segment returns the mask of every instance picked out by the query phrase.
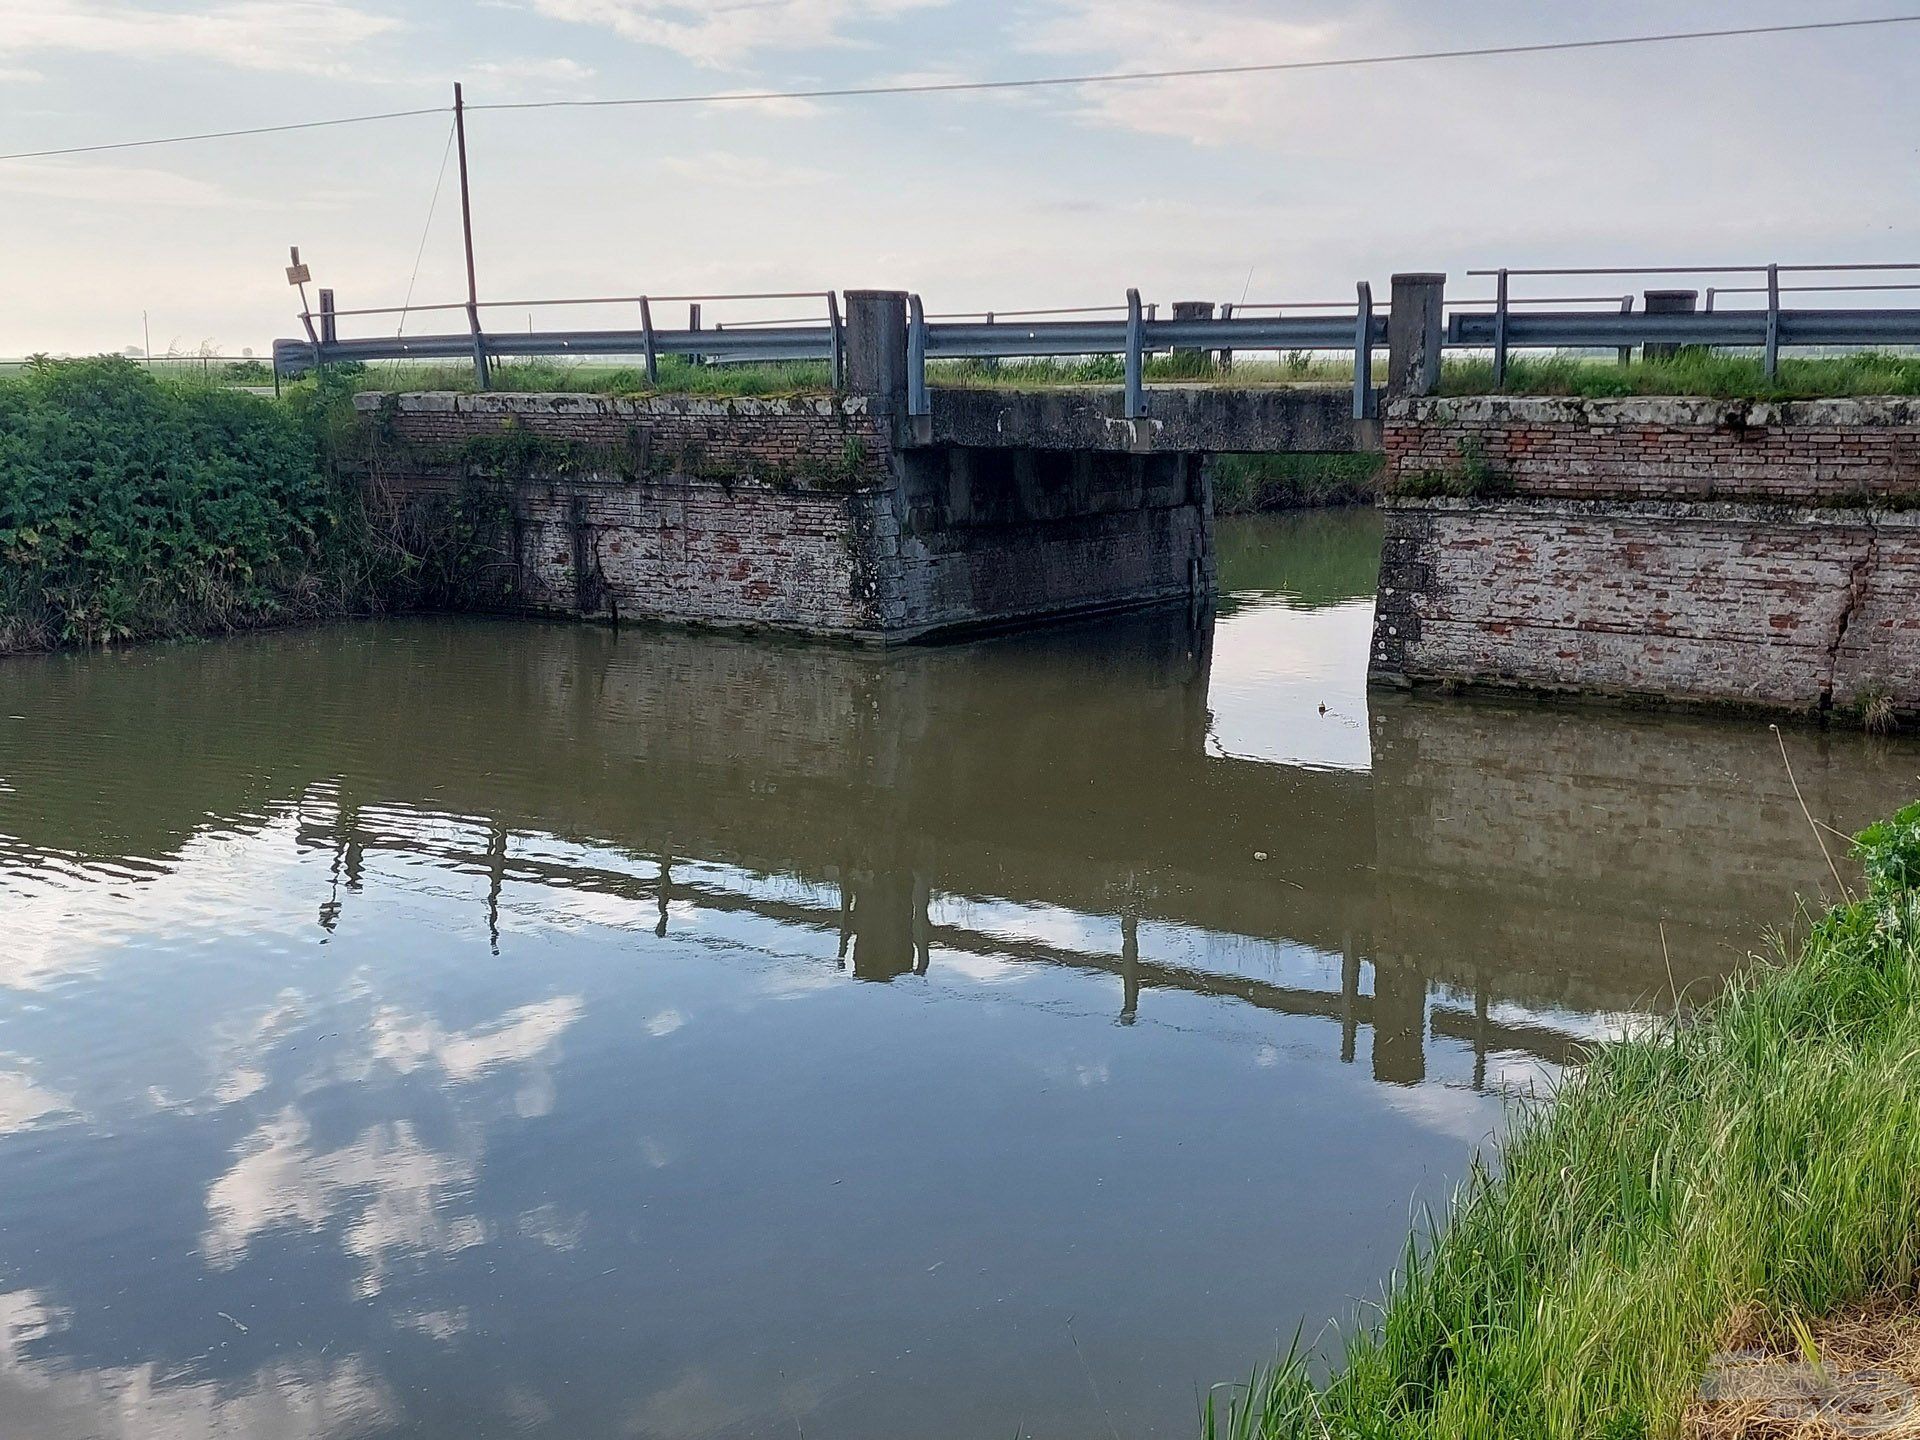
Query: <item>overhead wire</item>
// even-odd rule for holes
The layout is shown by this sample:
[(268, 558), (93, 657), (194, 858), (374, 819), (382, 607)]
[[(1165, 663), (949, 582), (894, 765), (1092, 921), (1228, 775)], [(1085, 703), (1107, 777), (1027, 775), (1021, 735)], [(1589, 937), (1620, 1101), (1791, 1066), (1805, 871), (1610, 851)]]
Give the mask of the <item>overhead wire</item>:
[[(1685, 42), (1853, 30), (1920, 23), (1920, 13), (1736, 27), (1586, 39), (1404, 52), (1378, 55), (987, 80), (930, 81), (781, 90), (716, 92), (655, 96), (476, 103), (465, 106), (471, 112), (743, 104), (891, 96), (973, 93), (1348, 69), (1428, 62), (1586, 51)], [(52, 158), (363, 124), (449, 113), (451, 107), (439, 106), (308, 121), (0, 154), (0, 162)]]

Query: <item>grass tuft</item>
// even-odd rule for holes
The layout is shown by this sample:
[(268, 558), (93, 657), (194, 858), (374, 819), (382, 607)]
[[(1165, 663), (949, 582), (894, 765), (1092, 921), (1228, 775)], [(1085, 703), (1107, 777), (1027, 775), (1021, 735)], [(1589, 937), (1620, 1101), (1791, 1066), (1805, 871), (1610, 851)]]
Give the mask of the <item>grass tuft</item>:
[(1203, 1418), (1208, 1440), (1439, 1440), (1675, 1436), (1713, 1355), (1735, 1325), (1790, 1340), (1796, 1327), (1877, 1294), (1911, 1295), (1920, 1260), (1920, 920), (1920, 804), (1856, 839), (1870, 893), (1838, 905), (1814, 924), (1794, 963), (1752, 974), (1697, 1017), (1596, 1049), (1550, 1103), (1516, 1117), (1496, 1166), (1477, 1162), (1446, 1217), (1414, 1241), (1378, 1312), (1348, 1347), (1342, 1366), (1324, 1387), (1311, 1383), (1309, 1357), (1293, 1351)]

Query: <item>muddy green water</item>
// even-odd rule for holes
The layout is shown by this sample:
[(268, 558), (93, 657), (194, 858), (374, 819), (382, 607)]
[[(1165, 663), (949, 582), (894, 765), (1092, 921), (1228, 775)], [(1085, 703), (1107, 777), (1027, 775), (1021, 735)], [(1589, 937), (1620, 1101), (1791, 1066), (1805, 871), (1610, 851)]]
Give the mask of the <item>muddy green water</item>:
[[(1367, 695), (1363, 678), (1379, 526), (1371, 514), (1226, 525), (1217, 621), (1156, 614), (891, 657), (787, 643), (503, 622), (427, 620), (0, 665), (0, 1436), (476, 1436), (1191, 1437), (1201, 1389), (1240, 1377), (1303, 1324), (1309, 1339), (1379, 1289), (1419, 1203), (1440, 1203), (1513, 1094), (1552, 1076), (1575, 1044), (1716, 986), (1825, 873), (1767, 727)], [(1804, 731), (1789, 738), (1815, 816), (1844, 830), (1920, 792), (1920, 751)]]

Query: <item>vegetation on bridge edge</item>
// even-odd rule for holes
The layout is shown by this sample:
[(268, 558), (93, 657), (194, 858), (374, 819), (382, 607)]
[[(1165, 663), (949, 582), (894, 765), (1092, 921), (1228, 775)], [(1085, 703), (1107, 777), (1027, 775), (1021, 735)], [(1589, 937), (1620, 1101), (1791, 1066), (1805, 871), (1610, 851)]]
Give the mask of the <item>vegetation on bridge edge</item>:
[[(1667, 395), (1766, 400), (1878, 395), (1920, 395), (1920, 356), (1865, 352), (1828, 357), (1783, 357), (1778, 380), (1769, 382), (1759, 356), (1682, 349), (1672, 357), (1636, 358), (1629, 364), (1591, 355), (1515, 356), (1509, 368), (1507, 394), (1596, 398)], [(517, 392), (629, 394), (670, 393), (739, 396), (821, 394), (832, 388), (825, 362), (727, 366), (695, 366), (686, 357), (668, 356), (659, 361), (657, 382), (650, 384), (639, 366), (537, 359), (495, 363), (493, 388)], [(1215, 383), (1257, 387), (1307, 386), (1344, 389), (1352, 384), (1352, 357), (1322, 352), (1299, 352), (1274, 359), (1237, 358), (1230, 372), (1216, 369), (1205, 355), (1150, 356), (1144, 376), (1149, 384)], [(929, 383), (962, 388), (1037, 389), (1070, 386), (1121, 386), (1125, 376), (1118, 356), (1055, 360), (932, 362)], [(362, 389), (471, 391), (474, 383), (470, 365), (392, 362), (357, 371)], [(1439, 390), (1444, 395), (1481, 395), (1495, 392), (1491, 359), (1455, 355), (1444, 361)], [(1376, 359), (1375, 382), (1384, 381), (1384, 353)]]
[(1299, 1348), (1245, 1386), (1217, 1392), (1203, 1416), (1208, 1440), (1479, 1440), (1525, 1436), (1550, 1440), (1677, 1435), (1713, 1354), (1729, 1343), (1758, 1340), (1791, 1355), (1805, 1345), (1812, 1320), (1876, 1295), (1910, 1308), (1920, 1256), (1920, 970), (1920, 803), (1856, 838), (1867, 886), (1815, 920), (1792, 962), (1754, 972), (1702, 1012), (1596, 1049), (1549, 1103), (1517, 1113), (1495, 1164), (1477, 1163), (1444, 1220), (1415, 1238), (1377, 1313), (1353, 1337), (1329, 1382), (1315, 1384), (1313, 1357)]

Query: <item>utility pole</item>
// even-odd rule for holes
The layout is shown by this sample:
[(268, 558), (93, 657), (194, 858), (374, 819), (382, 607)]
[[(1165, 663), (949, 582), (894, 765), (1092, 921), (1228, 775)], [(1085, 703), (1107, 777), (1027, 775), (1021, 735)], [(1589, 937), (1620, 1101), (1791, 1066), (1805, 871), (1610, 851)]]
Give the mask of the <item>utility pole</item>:
[(463, 94), (462, 85), (458, 81), (454, 85), (454, 109), (459, 168), (463, 233), (468, 294), (467, 310), (473, 343), (475, 375), (478, 388), (484, 391), (490, 388), (490, 375), (483, 334), (478, 313), (476, 274), (474, 256)]

